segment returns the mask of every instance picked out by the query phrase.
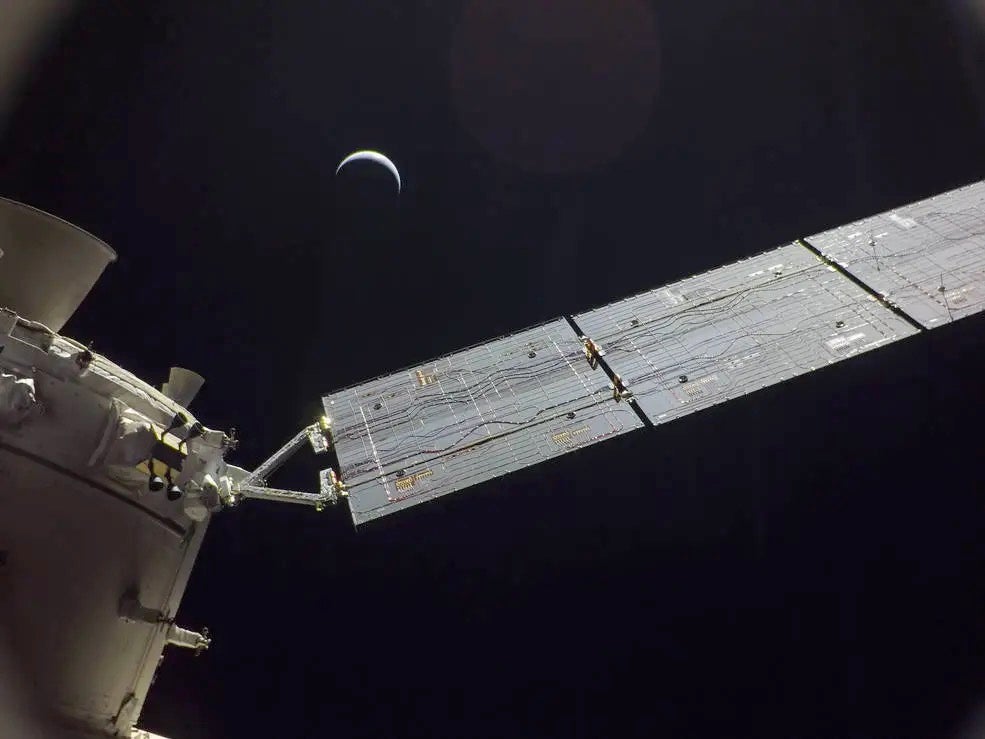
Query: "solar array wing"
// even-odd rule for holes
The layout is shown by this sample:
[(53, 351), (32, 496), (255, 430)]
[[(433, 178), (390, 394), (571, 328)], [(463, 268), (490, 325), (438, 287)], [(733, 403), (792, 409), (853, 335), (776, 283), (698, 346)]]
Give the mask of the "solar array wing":
[(327, 416), (332, 420), (334, 443), (349, 496), (351, 514), (356, 525), (643, 426), (642, 421), (626, 403), (615, 404), (606, 374), (588, 363), (582, 342), (565, 319), (558, 320), (331, 394), (323, 399)]
[(323, 397), (356, 525), (642, 426), (644, 419), (655, 425), (769, 386), (985, 309), (985, 181), (843, 226), (606, 306), (564, 318)]
[(578, 327), (604, 350), (606, 364), (621, 377), (650, 421), (658, 424), (734, 398), (917, 333), (918, 329), (805, 247), (797, 244), (782, 247), (573, 317)]
[(927, 329), (985, 310), (985, 182), (979, 182), (809, 237), (804, 241), (910, 315)]

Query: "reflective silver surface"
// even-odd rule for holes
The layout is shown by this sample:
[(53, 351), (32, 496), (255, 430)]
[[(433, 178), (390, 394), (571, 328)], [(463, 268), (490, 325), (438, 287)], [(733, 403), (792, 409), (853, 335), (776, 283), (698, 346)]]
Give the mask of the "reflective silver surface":
[(341, 466), (341, 477), (348, 485), (352, 518), (358, 524), (612, 437), (644, 425), (626, 402), (616, 403), (603, 370), (590, 368), (581, 341), (563, 318), (558, 320), (329, 395), (323, 399)]

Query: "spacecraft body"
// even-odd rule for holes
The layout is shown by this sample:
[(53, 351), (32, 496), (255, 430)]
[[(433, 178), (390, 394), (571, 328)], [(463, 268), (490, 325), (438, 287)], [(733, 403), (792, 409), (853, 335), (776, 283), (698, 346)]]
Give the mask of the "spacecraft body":
[(166, 644), (206, 649), (208, 635), (180, 628), (174, 618), (212, 510), (242, 471), (223, 462), (230, 440), (224, 433), (203, 428), (185, 406), (200, 382), (193, 374), (176, 371), (162, 392), (91, 350), (57, 333), (115, 254), (98, 239), (50, 215), (5, 199), (0, 201), (0, 353), (0, 661), (0, 736), (86, 737), (130, 736)]
[[(72, 739), (120, 736), (155, 739), (134, 727), (165, 646), (207, 649), (209, 634), (179, 627), (174, 618), (212, 513), (246, 498), (324, 506), (346, 498), (355, 525), (364, 523), (551, 458), (637, 430), (653, 429), (676, 419), (985, 311), (985, 182), (980, 182), (810, 236), (616, 302), (552, 321), (331, 393), (322, 398), (326, 416), (298, 433), (250, 473), (224, 461), (235, 440), (200, 424), (188, 409), (202, 379), (176, 367), (160, 391), (88, 348), (58, 333), (115, 254), (98, 239), (46, 213), (0, 198), (0, 736)], [(305, 445), (336, 456), (313, 493), (271, 488), (267, 478)]]

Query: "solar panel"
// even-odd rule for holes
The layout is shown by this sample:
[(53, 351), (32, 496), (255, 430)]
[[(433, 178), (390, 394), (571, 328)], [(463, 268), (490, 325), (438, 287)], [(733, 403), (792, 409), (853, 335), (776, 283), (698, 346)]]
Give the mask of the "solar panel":
[(985, 310), (985, 182), (979, 182), (809, 237), (805, 241), (870, 287), (890, 300), (927, 329)]
[(332, 424), (334, 443), (349, 496), (351, 514), (356, 525), (641, 427), (643, 423), (626, 403), (616, 403), (606, 374), (588, 363), (583, 344), (564, 318), (331, 394), (322, 400)]
[(643, 426), (645, 420), (657, 425), (873, 349), (985, 309), (985, 181), (816, 235), (605, 306), (554, 321), (323, 397), (356, 525)]
[(573, 317), (575, 324), (604, 350), (606, 363), (621, 377), (650, 421), (656, 425), (748, 393), (919, 332), (915, 327), (882, 305), (877, 299), (801, 245), (788, 245)]

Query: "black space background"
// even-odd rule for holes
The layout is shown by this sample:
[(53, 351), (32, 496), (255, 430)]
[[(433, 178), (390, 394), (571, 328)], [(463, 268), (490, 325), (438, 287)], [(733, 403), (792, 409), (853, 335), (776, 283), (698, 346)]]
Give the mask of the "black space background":
[[(238, 427), (244, 443), (232, 461), (250, 468), (318, 413), (321, 393), (568, 312), (576, 312), (985, 175), (984, 32), (962, 3), (860, 1), (794, 4), (765, 0), (653, 3), (660, 48), (659, 88), (646, 127), (616, 156), (582, 171), (540, 174), (491, 155), (462, 124), (450, 96), (450, 55), (461, 2), (358, 0), (280, 3), (231, 2), (85, 3), (35, 71), (0, 143), (0, 193), (54, 212), (102, 237), (121, 255), (65, 330), (148, 380), (163, 382), (172, 363), (192, 367), (209, 380), (192, 408), (209, 427)], [(264, 737), (930, 737), (977, 736), (974, 717), (985, 708), (985, 495), (983, 484), (984, 319), (973, 318), (649, 432), (641, 432), (353, 531), (346, 513), (253, 503), (215, 518), (179, 616), (183, 625), (212, 627), (215, 647), (203, 657), (169, 651), (140, 723), (173, 739)], [(397, 203), (384, 188), (356, 198), (332, 174), (341, 156), (363, 147), (384, 149), (398, 162), (407, 187)], [(302, 458), (276, 482), (311, 489), (318, 460)]]

